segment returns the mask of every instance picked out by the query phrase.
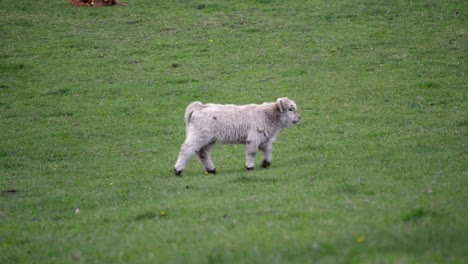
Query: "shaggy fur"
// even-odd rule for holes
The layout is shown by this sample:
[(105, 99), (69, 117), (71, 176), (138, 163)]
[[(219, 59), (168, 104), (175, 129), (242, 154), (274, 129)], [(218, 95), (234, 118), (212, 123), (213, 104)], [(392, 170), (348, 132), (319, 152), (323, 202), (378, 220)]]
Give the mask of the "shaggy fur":
[(186, 129), (186, 138), (181, 148), (174, 170), (176, 176), (180, 176), (188, 161), (196, 152), (200, 161), (208, 173), (216, 173), (215, 167), (211, 159), (211, 152), (216, 142), (231, 144), (245, 144), (246, 168), (253, 171), (256, 153), (260, 149), (264, 154), (264, 159), (262, 165), (265, 168), (270, 166), (272, 159), (272, 154), (273, 148), (272, 143), (279, 132), (284, 128), (291, 126), (300, 120), (296, 104), (291, 100), (287, 98), (279, 98), (277, 102), (271, 103), (243, 105), (234, 105), (204, 104), (200, 102), (193, 102), (187, 108), (184, 116)]

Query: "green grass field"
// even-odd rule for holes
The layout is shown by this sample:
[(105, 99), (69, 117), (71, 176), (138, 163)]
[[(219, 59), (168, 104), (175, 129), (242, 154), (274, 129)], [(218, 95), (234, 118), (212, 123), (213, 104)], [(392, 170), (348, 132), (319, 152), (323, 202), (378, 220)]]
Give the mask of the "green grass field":
[[(37, 1), (32, 0), (8, 1), (0, 0), (0, 263), (465, 263), (468, 259), (468, 150), (467, 21), (468, 1), (405, 0), (345, 1), (303, 0), (175, 1), (127, 0), (129, 7), (75, 8), (65, 0)], [(216, 145), (213, 156), (218, 175), (206, 175), (196, 159), (191, 160), (181, 178), (175, 178), (172, 170), (185, 134), (183, 119), (185, 108), (191, 101), (244, 104), (269, 102), (286, 95), (297, 102), (302, 122), (282, 132), (276, 140), (272, 168), (259, 169), (260, 157), (255, 172), (245, 172), (243, 146)]]

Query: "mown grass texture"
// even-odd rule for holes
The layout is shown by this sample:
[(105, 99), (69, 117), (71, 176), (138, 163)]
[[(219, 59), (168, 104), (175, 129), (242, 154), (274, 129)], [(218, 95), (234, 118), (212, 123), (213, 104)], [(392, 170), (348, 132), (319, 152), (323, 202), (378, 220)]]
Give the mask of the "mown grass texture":
[[(467, 217), (466, 210), (467, 170), (466, 1), (281, 1), (127, 1), (129, 8), (75, 8), (66, 1), (25, 1), (0, 1), (0, 263), (421, 263), (463, 263), (467, 256)], [(186, 105), (193, 101), (246, 104), (272, 101), (286, 95), (297, 102), (302, 119), (301, 123), (282, 132), (276, 141), (273, 164), (270, 169), (245, 173), (243, 146), (217, 145), (213, 156), (218, 172), (217, 176), (206, 175), (195, 159), (190, 162), (182, 178), (173, 177), (172, 169), (184, 136), (183, 115)]]

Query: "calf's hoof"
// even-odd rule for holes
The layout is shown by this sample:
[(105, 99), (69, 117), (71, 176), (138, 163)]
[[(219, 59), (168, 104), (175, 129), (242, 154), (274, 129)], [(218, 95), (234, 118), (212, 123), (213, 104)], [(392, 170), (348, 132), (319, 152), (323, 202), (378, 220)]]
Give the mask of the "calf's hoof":
[(262, 168), (266, 168), (270, 167), (271, 163), (272, 162), (269, 162), (265, 160), (264, 160), (261, 165)]
[(254, 169), (254, 167), (246, 167), (247, 171), (253, 171)]
[(183, 170), (179, 171), (176, 169), (174, 169), (175, 176), (180, 177), (182, 172), (182, 171)]
[(207, 174), (211, 174), (216, 175), (217, 171), (216, 173), (216, 169), (212, 169), (214, 170), (207, 170), (206, 172)]

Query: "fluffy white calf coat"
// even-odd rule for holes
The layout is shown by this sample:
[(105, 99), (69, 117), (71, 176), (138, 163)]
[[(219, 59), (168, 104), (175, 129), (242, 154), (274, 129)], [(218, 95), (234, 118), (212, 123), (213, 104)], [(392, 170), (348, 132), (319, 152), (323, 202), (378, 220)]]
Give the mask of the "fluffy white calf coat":
[(216, 170), (211, 158), (211, 152), (215, 143), (218, 142), (232, 144), (245, 144), (246, 168), (253, 171), (256, 153), (260, 149), (264, 154), (264, 159), (262, 163), (262, 167), (266, 168), (270, 166), (272, 161), (272, 153), (273, 149), (272, 144), (279, 132), (284, 128), (289, 127), (297, 123), (300, 119), (295, 102), (286, 97), (277, 99), (277, 101), (272, 103), (241, 105), (204, 104), (200, 102), (194, 102), (188, 105), (184, 116), (186, 129), (186, 138), (181, 147), (180, 152), (174, 170), (176, 176), (180, 176), (190, 158), (196, 153), (200, 161), (208, 173), (216, 174)]

